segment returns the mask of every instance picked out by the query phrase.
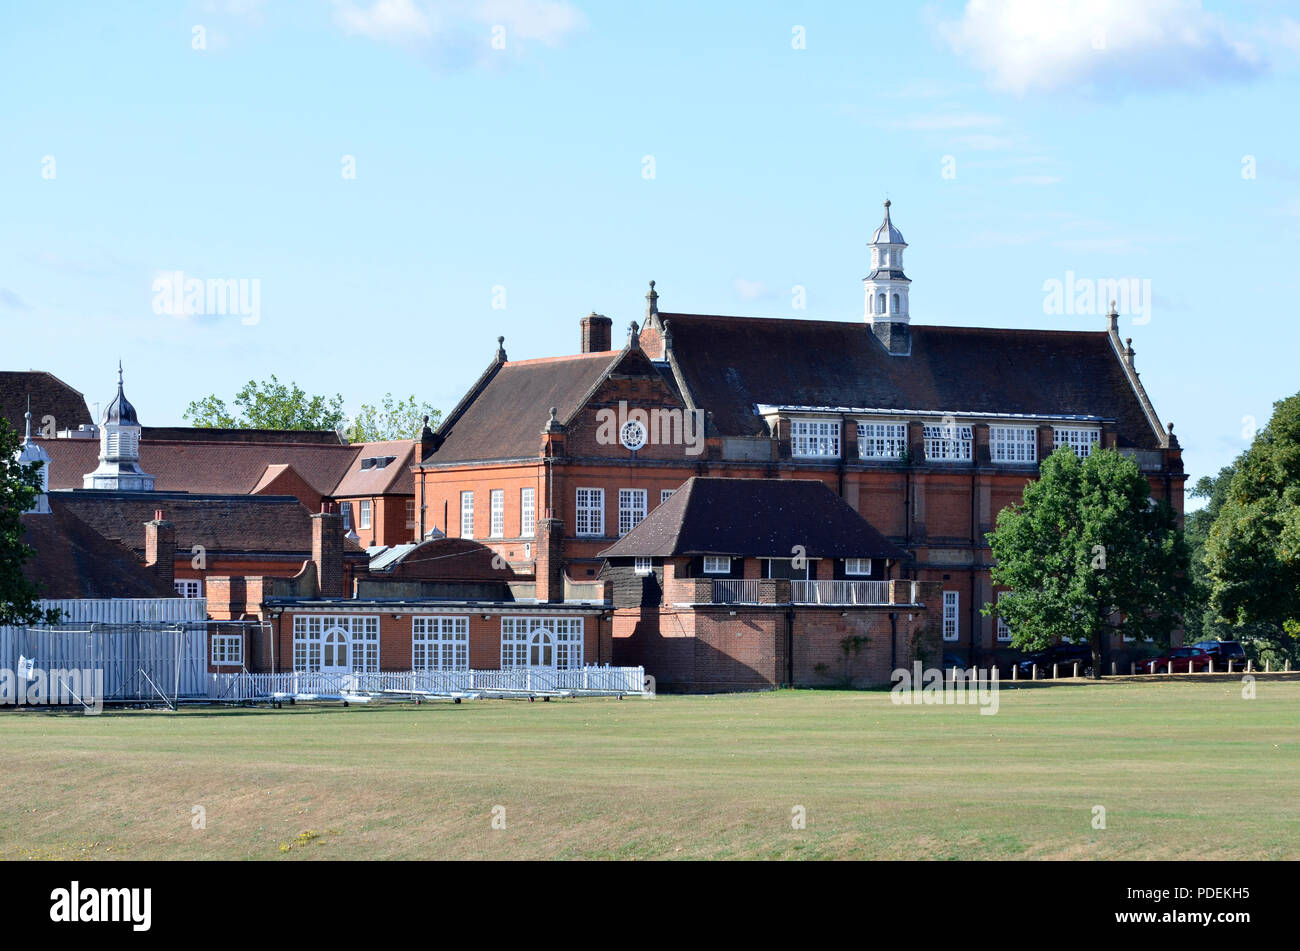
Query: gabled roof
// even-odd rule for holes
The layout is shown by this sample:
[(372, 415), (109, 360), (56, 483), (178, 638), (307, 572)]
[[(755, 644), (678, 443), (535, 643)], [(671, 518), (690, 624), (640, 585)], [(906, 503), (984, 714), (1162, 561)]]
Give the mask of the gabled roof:
[(906, 554), (865, 521), (860, 514), (819, 480), (707, 478), (693, 477), (619, 541), (599, 554), (604, 558), (716, 555), (747, 557), (790, 558), (798, 546), (811, 558), (906, 558)]
[[(153, 475), (158, 491), (185, 491), (216, 494), (245, 494), (253, 491), (266, 479), (268, 466), (289, 465), (319, 495), (330, 496), (358, 454), (358, 447), (353, 445), (317, 443), (299, 444), (275, 442), (173, 440), (151, 441), (146, 430), (140, 445), (141, 468)], [(99, 449), (98, 439), (43, 439), (40, 443), (50, 455), (50, 487), (56, 489), (81, 488), (83, 475), (96, 469)]]
[(713, 427), (723, 436), (767, 436), (767, 428), (754, 410), (760, 404), (780, 406), (896, 408), (901, 411), (1007, 414), (1114, 419), (1121, 447), (1158, 448), (1159, 442), (1106, 332), (1000, 329), (911, 325), (911, 356), (890, 356), (865, 322), (717, 316), (661, 313), (659, 317), (670, 328), (673, 344), (672, 356), (698, 406), (710, 411)]
[(23, 433), (24, 415), (27, 410), (27, 398), (30, 393), (34, 432), (40, 429), (46, 416), (52, 416), (57, 429), (77, 430), (78, 426), (91, 424), (92, 420), (83, 394), (46, 371), (33, 371), (0, 371), (0, 415), (8, 420), (10, 427), (19, 434)]
[(24, 532), (22, 541), (36, 552), (24, 565), (23, 573), (28, 580), (39, 585), (39, 597), (51, 599), (94, 598), (146, 598), (177, 597), (176, 591), (144, 565), (128, 548), (106, 538), (79, 518), (55, 496), (51, 501), (51, 512), (47, 514), (29, 514), (20, 516)]
[(337, 497), (368, 496), (390, 494), (414, 494), (414, 482), (410, 466), (412, 462), (416, 443), (413, 439), (355, 444), (358, 451), (332, 494)]
[[(208, 552), (238, 552), (308, 556), (312, 547), (310, 512), (292, 496), (208, 495), (160, 492), (116, 492), (100, 490), (77, 490), (50, 493), (51, 502), (74, 514), (102, 535), (141, 554), (145, 548), (144, 523), (153, 519), (155, 510), (163, 510), (164, 518), (175, 526), (177, 551), (188, 550), (199, 544)], [(344, 539), (344, 552), (362, 558), (366, 557), (354, 541)]]
[(477, 395), (457, 408), (436, 433), (443, 440), (434, 453), (422, 460), (426, 464), (520, 458), (537, 455), (541, 444), (541, 433), (548, 420), (550, 407), (556, 407), (558, 420), (563, 423), (578, 410), (587, 394), (624, 353), (619, 351), (605, 351), (571, 356), (503, 362), (476, 385)]

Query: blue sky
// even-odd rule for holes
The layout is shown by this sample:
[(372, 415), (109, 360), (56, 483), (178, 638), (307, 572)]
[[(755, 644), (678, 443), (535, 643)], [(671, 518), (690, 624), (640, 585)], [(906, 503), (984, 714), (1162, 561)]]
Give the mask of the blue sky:
[[(1288, 3), (1086, 0), (1058, 5), (1012, 0), (965, 4), (603, 3), (557, 0), (210, 0), (126, 5), (27, 1), (0, 9), (0, 368), (47, 368), (101, 403), (111, 397), (117, 358), (145, 424), (178, 424), (187, 401), (275, 373), (313, 392), (342, 392), (351, 408), (391, 391), (450, 408), (490, 359), (499, 333), (516, 360), (575, 351), (580, 316), (594, 309), (614, 318), (616, 341), (642, 312), (647, 280), (656, 279), (664, 311), (861, 320), (865, 246), (887, 196), (907, 241), (912, 317), (918, 323), (1101, 330), (1100, 314), (1044, 314), (1045, 282), (1132, 277), (1151, 282), (1150, 319), (1120, 321), (1159, 413), (1176, 424), (1192, 478), (1216, 470), (1247, 445), (1250, 417), (1263, 426), (1274, 401), (1295, 392), (1296, 246), (1300, 231), (1300, 15)], [(156, 313), (154, 280), (176, 270), (190, 277), (258, 281), (257, 322), (231, 315)], [(793, 287), (806, 288), (806, 309), (795, 308)]]

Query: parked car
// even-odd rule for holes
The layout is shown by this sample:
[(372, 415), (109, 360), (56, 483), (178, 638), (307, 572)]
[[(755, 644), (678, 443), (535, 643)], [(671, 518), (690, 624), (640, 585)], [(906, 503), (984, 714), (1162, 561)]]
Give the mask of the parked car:
[(1230, 661), (1234, 671), (1240, 671), (1246, 669), (1247, 657), (1243, 646), (1237, 641), (1206, 640), (1197, 643), (1192, 646), (1203, 650), (1214, 659), (1214, 670), (1227, 672)]
[(954, 667), (960, 670), (964, 670), (967, 666), (967, 661), (963, 656), (951, 651), (944, 651), (942, 657), (942, 666), (945, 671), (951, 671)]
[(1180, 673), (1209, 670), (1210, 656), (1205, 650), (1198, 647), (1181, 647), (1172, 649), (1163, 654), (1144, 662), (1145, 670), (1150, 673), (1164, 673), (1169, 672)]
[(1054, 664), (1060, 664), (1062, 676), (1073, 676), (1074, 662), (1078, 661), (1081, 675), (1087, 675), (1092, 667), (1092, 650), (1090, 645), (1062, 643), (1045, 649), (1027, 654), (1017, 665), (1017, 678), (1032, 678), (1034, 666), (1037, 665), (1040, 677), (1050, 677)]

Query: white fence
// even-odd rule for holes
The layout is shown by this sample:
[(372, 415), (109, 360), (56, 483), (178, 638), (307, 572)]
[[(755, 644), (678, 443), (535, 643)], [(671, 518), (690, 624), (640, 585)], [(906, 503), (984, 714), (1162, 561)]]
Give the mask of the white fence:
[(791, 584), (793, 602), (805, 604), (858, 605), (889, 605), (889, 581), (805, 580), (793, 580)]
[(500, 692), (521, 694), (567, 692), (578, 694), (641, 694), (645, 686), (644, 668), (588, 666), (569, 670), (534, 667), (497, 670), (419, 671), (360, 673), (319, 673), (305, 672), (209, 674), (206, 697), (220, 701), (268, 700), (277, 694), (329, 697), (383, 692), (437, 694), (443, 695)]
[(49, 627), (0, 627), (0, 667), (17, 671), (20, 656), (44, 671), (74, 670), (103, 671), (102, 700), (108, 702), (153, 701), (206, 693), (207, 657), (206, 629), (202, 626), (123, 624), (91, 624), (82, 626), (64, 625)]

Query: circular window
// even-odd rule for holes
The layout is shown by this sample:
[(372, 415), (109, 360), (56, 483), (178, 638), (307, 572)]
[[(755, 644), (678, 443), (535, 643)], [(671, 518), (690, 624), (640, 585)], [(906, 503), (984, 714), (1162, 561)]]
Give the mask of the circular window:
[(647, 440), (647, 431), (645, 425), (636, 420), (629, 420), (623, 424), (620, 430), (620, 440), (623, 446), (629, 450), (635, 451), (643, 447)]

